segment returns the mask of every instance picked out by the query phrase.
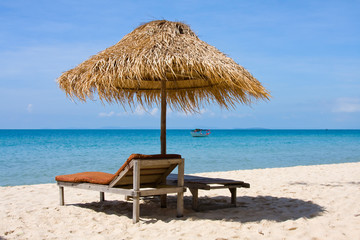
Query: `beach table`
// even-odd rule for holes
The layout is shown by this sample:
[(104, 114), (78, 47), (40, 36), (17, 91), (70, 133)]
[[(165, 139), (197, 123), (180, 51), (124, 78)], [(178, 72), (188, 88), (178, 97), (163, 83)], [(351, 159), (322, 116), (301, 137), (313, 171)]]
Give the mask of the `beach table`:
[[(199, 204), (198, 193), (199, 189), (203, 190), (222, 189), (228, 188), (231, 194), (231, 204), (236, 207), (237, 188), (250, 188), (250, 184), (242, 181), (238, 181), (229, 179), (217, 178), (203, 177), (191, 175), (184, 175), (184, 187), (188, 188), (192, 194), (192, 209), (198, 212), (199, 208)], [(167, 184), (173, 185), (177, 185), (177, 174), (170, 174), (167, 178)]]

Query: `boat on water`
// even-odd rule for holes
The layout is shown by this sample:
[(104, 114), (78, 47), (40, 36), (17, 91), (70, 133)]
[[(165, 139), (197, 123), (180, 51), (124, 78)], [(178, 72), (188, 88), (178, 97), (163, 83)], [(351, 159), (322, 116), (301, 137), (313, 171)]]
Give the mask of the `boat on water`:
[(191, 132), (190, 132), (193, 137), (206, 137), (210, 135), (211, 131), (208, 129), (193, 129), (195, 130), (191, 130)]

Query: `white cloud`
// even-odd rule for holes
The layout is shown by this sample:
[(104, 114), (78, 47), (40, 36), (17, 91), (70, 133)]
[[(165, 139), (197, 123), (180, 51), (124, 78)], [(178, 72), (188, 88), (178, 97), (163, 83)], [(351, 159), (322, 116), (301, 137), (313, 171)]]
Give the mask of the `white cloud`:
[(28, 104), (27, 108), (26, 109), (30, 114), (33, 110), (33, 105), (32, 104)]
[(187, 117), (191, 115), (193, 115), (188, 113), (182, 112), (177, 112), (177, 116), (183, 117)]
[(144, 108), (142, 106), (138, 105), (135, 110), (134, 113), (134, 115), (138, 115), (141, 116), (145, 114), (146, 112)]
[(112, 111), (108, 113), (99, 113), (99, 116), (102, 117), (110, 117), (114, 115), (116, 113)]
[(211, 116), (215, 116), (215, 113), (212, 111), (208, 109), (201, 109), (200, 112), (200, 114), (207, 114)]
[(338, 98), (335, 103), (335, 105), (333, 109), (333, 112), (340, 113), (349, 113), (360, 112), (360, 98)]
[(215, 116), (215, 113), (210, 110), (204, 108), (202, 109), (201, 109), (197, 112), (193, 113), (177, 112), (177, 116), (184, 117), (193, 117), (193, 116), (197, 117), (201, 117), (206, 114), (206, 116), (213, 116), (211, 117)]
[(159, 109), (156, 107), (152, 109), (150, 113), (153, 117), (154, 116), (158, 113)]
[(115, 115), (120, 117), (123, 116), (127, 116), (131, 115), (127, 112), (122, 112), (118, 113)]
[(229, 113), (224, 114), (223, 113), (222, 118), (226, 119), (229, 118), (244, 118), (251, 117), (254, 115), (246, 113), (242, 114), (229, 112)]
[(99, 117), (110, 117), (115, 116), (119, 117), (134, 116), (142, 116), (146, 114), (148, 114), (152, 116), (156, 116), (157, 112), (158, 114), (159, 109), (155, 107), (150, 112), (143, 108), (142, 106), (138, 105), (135, 109), (134, 111), (126, 112), (121, 112), (115, 113), (117, 112), (112, 111), (108, 113), (104, 112), (98, 113)]
[(166, 116), (168, 116), (168, 117), (172, 115), (173, 112), (171, 108), (168, 107), (166, 110)]
[(205, 109), (201, 109), (200, 112), (200, 114), (203, 114), (207, 112), (207, 110)]

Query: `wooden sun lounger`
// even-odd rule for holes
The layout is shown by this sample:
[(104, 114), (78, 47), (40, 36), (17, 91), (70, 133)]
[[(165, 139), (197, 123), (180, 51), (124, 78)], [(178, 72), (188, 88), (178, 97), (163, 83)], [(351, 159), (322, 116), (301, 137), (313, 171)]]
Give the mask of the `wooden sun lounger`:
[[(64, 205), (64, 187), (70, 187), (98, 191), (100, 192), (100, 201), (105, 201), (104, 193), (107, 192), (125, 195), (126, 199), (133, 198), (133, 223), (139, 222), (139, 198), (146, 196), (154, 196), (158, 195), (162, 196), (162, 207), (166, 206), (166, 194), (177, 193), (177, 217), (183, 217), (183, 195), (186, 188), (184, 188), (184, 159), (179, 155), (172, 154), (162, 155), (151, 155), (133, 154), (115, 174), (111, 174), (99, 172), (88, 172), (66, 175), (57, 176), (56, 178), (60, 193), (60, 205)], [(170, 185), (166, 184), (166, 177), (178, 166), (177, 185)]]
[[(219, 189), (223, 189), (228, 188), (231, 193), (231, 204), (236, 206), (237, 188), (250, 188), (250, 184), (242, 181), (237, 181), (228, 179), (216, 178), (202, 177), (190, 175), (184, 175), (184, 186), (188, 188), (192, 194), (192, 206), (193, 210), (198, 211), (199, 204), (198, 203), (198, 189), (204, 190)], [(167, 178), (167, 183), (169, 184), (176, 185), (178, 182), (177, 178), (179, 177), (175, 174), (170, 174)]]

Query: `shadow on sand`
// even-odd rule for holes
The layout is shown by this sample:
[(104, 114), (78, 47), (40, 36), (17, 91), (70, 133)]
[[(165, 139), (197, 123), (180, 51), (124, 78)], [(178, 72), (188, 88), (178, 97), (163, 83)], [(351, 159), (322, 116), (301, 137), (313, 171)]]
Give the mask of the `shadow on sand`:
[[(318, 205), (310, 201), (304, 201), (299, 199), (287, 198), (281, 198), (270, 196), (263, 196), (251, 197), (243, 196), (237, 198), (237, 207), (233, 207), (229, 204), (231, 198), (222, 196), (209, 198), (205, 197), (199, 198), (200, 207), (198, 213), (191, 209), (191, 202), (192, 198), (188, 196), (184, 198), (184, 217), (179, 219), (199, 219), (216, 220), (235, 221), (243, 223), (250, 222), (257, 222), (263, 220), (268, 220), (280, 222), (290, 220), (295, 220), (301, 218), (312, 218), (320, 215), (325, 211), (324, 207)], [(141, 222), (148, 223), (153, 223), (157, 221), (171, 222), (176, 218), (176, 196), (168, 196), (168, 208), (160, 208), (160, 202), (158, 198), (147, 198), (142, 201), (140, 207), (140, 216)], [(103, 202), (96, 202), (80, 204), (72, 204), (76, 206), (89, 209), (111, 215), (126, 216), (130, 219), (132, 218), (132, 202), (120, 201), (107, 201)]]

